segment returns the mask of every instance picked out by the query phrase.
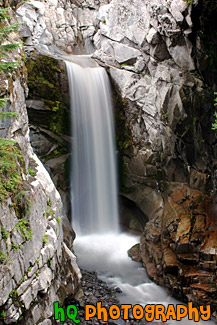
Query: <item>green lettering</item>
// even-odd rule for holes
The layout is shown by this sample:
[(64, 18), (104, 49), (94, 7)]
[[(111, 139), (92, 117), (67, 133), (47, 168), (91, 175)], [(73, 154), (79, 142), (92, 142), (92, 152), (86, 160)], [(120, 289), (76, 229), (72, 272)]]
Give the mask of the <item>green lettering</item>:
[[(77, 315), (77, 307), (74, 305), (69, 305), (67, 308), (67, 315), (69, 319), (73, 320), (73, 322), (77, 324), (80, 323), (80, 319), (76, 319)], [(73, 313), (70, 312), (71, 309), (73, 309)]]
[[(59, 307), (59, 302), (54, 302), (54, 316), (55, 320), (59, 320), (60, 318), (60, 321), (63, 321), (61, 322), (65, 321), (65, 313), (63, 308), (61, 307)], [(60, 317), (59, 315), (60, 313)]]

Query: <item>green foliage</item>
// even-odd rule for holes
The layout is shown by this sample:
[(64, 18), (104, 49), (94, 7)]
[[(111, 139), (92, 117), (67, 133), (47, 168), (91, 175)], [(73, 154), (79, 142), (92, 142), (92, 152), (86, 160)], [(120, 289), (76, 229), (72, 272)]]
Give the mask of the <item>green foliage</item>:
[[(68, 112), (66, 103), (67, 99), (65, 95), (60, 86), (59, 79), (59, 75), (62, 70), (60, 69), (58, 60), (53, 58), (36, 53), (33, 53), (32, 57), (27, 62), (28, 77), (29, 97), (30, 99), (34, 98), (35, 99), (39, 98), (44, 104), (45, 109), (48, 111), (43, 121), (49, 130), (55, 133), (60, 134), (70, 134), (70, 126), (68, 116)], [(38, 123), (38, 120), (35, 120), (35, 123)]]
[(24, 240), (32, 240), (32, 230), (29, 225), (28, 221), (23, 218), (19, 221), (19, 223), (14, 227), (17, 228), (19, 230)]
[[(10, 196), (12, 192), (16, 192), (18, 190), (18, 186), (22, 183), (22, 173), (23, 171), (21, 166), (24, 161), (22, 153), (16, 141), (0, 138), (0, 176), (1, 174), (0, 183), (0, 201), (4, 201), (6, 199)], [(10, 18), (8, 14), (8, 9), (0, 9), (0, 72), (3, 71), (5, 72), (9, 70), (19, 66), (19, 61), (7, 61), (1, 59), (7, 57), (8, 53), (20, 46), (20, 43), (15, 43), (10, 37), (11, 32), (16, 32), (19, 24), (8, 25), (7, 19)], [(11, 117), (17, 116), (19, 114), (12, 112), (0, 112), (0, 120), (4, 120)], [(7, 98), (0, 98), (0, 106), (1, 108), (5, 107), (6, 103), (9, 99)]]
[(24, 158), (22, 153), (16, 141), (10, 139), (0, 138), (0, 176), (1, 174), (0, 181), (0, 201), (6, 200), (12, 193), (16, 193), (18, 191), (18, 187), (22, 184), (22, 176), (23, 168), (20, 166), (24, 165)]
[(12, 240), (11, 245), (12, 249), (16, 251), (19, 249), (19, 245), (18, 247)]
[(33, 178), (36, 174), (36, 171), (34, 169), (28, 168), (29, 175), (30, 174)]
[[(12, 117), (16, 117), (20, 114), (19, 113), (13, 112), (0, 112), (0, 120), (5, 120)], [(1, 104), (2, 102), (2, 105), (5, 104), (6, 101), (10, 99), (8, 98), (3, 98), (5, 99), (0, 99), (0, 103), (0, 107), (5, 107), (3, 106), (1, 106)]]
[(3, 71), (12, 70), (18, 67), (20, 63), (21, 62), (0, 62), (0, 71)]
[(194, 3), (194, 0), (186, 0), (186, 4), (187, 8), (189, 5)]
[(29, 266), (28, 270), (26, 271), (31, 272), (32, 268), (32, 266)]
[[(217, 112), (214, 113), (215, 120), (213, 124), (212, 125), (212, 130), (213, 130), (217, 131)], [(217, 92), (214, 92), (215, 97), (216, 96), (214, 100), (214, 105), (216, 108), (217, 104)]]
[(42, 239), (43, 244), (46, 244), (48, 240), (48, 236), (49, 235), (45, 234), (43, 240)]
[(49, 257), (47, 263), (47, 265), (50, 269), (51, 267), (51, 263), (52, 257)]
[(7, 14), (8, 12), (8, 8), (3, 8), (5, 9), (0, 9), (0, 21), (3, 19), (8, 19), (11, 17)]
[(212, 130), (213, 130), (217, 131), (217, 112), (214, 113), (215, 120), (213, 124), (212, 125)]
[(17, 289), (14, 289), (10, 292), (9, 297), (11, 297), (18, 296), (18, 292)]
[(24, 191), (20, 191), (14, 198), (13, 196), (13, 205), (16, 215), (18, 218), (22, 218), (30, 214), (30, 213), (33, 203), (28, 197), (28, 192)]
[(0, 314), (0, 318), (1, 320), (5, 319), (6, 315), (6, 311), (4, 310), (2, 310)]
[(49, 197), (49, 200), (47, 202), (47, 206), (51, 207), (52, 205), (52, 201)]
[(46, 208), (43, 214), (48, 220), (49, 215), (50, 216), (52, 217), (56, 214), (55, 213), (51, 208), (47, 207)]
[[(8, 98), (0, 98), (0, 108), (4, 108), (6, 104), (6, 102), (10, 99)], [(2, 119), (2, 117), (1, 117), (3, 112), (0, 112), (0, 119)]]
[[(20, 23), (16, 23), (16, 24), (6, 26), (0, 29), (0, 41), (7, 40), (9, 39), (9, 34), (13, 32), (16, 32)], [(15, 45), (17, 44), (12, 44)]]
[(120, 69), (123, 69), (121, 68), (128, 65), (125, 63), (121, 64), (120, 65)]
[(21, 47), (22, 43), (18, 43), (13, 41), (10, 37), (10, 36), (12, 32), (16, 32), (20, 23), (10, 25), (9, 26), (7, 20), (11, 17), (7, 14), (8, 10), (7, 8), (5, 9), (0, 9), (0, 71), (8, 72), (6, 71), (11, 70), (20, 66), (20, 61), (7, 61), (7, 63), (4, 59), (2, 62), (2, 58), (8, 57), (8, 53), (20, 47)]
[(8, 239), (8, 233), (4, 227), (2, 225), (1, 230), (2, 239), (5, 241)]
[(0, 263), (2, 264), (6, 264), (7, 260), (7, 256), (4, 254), (2, 250), (0, 250)]

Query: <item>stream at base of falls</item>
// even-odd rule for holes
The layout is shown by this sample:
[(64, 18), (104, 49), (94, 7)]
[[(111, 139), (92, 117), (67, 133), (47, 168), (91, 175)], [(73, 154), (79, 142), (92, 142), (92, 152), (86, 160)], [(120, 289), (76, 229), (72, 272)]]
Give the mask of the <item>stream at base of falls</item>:
[[(166, 309), (169, 304), (183, 304), (167, 295), (166, 290), (158, 286), (149, 280), (144, 269), (140, 263), (133, 262), (127, 255), (127, 250), (140, 241), (138, 237), (119, 233), (119, 219), (118, 210), (117, 167), (111, 93), (111, 89), (108, 77), (105, 70), (92, 61), (85, 57), (74, 56), (65, 59), (69, 84), (72, 121), (72, 132), (71, 187), (72, 217), (72, 226), (77, 235), (74, 245), (75, 252), (78, 257), (78, 265), (84, 270), (97, 272), (98, 278), (106, 282), (109, 287), (120, 288), (120, 294), (118, 294), (119, 304), (128, 304), (145, 306), (151, 304), (163, 304)], [(89, 283), (88, 292), (97, 292), (94, 298), (100, 302), (102, 296), (100, 292), (114, 292), (118, 291), (106, 289), (96, 281), (92, 290)], [(81, 324), (115, 324), (120, 325), (130, 323), (122, 319), (102, 322), (102, 320), (93, 319), (87, 322), (82, 320)], [(179, 321), (170, 319), (165, 323), (186, 325), (195, 323), (186, 319)], [(147, 322), (146, 320), (136, 321), (131, 319), (130, 324), (161, 324), (161, 321)], [(214, 322), (201, 321), (196, 324), (214, 324)], [(84, 305), (90, 302), (85, 298), (82, 306), (84, 312)], [(109, 300), (114, 304), (116, 297)], [(96, 289), (97, 284), (101, 289)]]
[[(78, 265), (83, 268), (89, 271), (94, 271), (98, 273), (98, 278), (106, 282), (110, 286), (116, 288), (120, 288), (121, 293), (117, 296), (121, 304), (130, 304), (134, 305), (139, 304), (143, 306), (143, 307), (148, 304), (163, 304), (166, 308), (170, 304), (184, 304), (167, 295), (165, 289), (155, 284), (149, 280), (144, 269), (140, 263), (132, 261), (127, 254), (127, 250), (129, 249), (135, 244), (139, 242), (139, 237), (123, 233), (119, 234), (109, 233), (111, 234), (96, 234), (77, 237), (74, 243), (74, 247), (78, 260)], [(185, 318), (180, 321), (170, 319), (166, 322), (162, 323), (158, 320), (151, 322), (147, 322), (143, 320), (135, 322), (131, 321), (115, 320), (108, 324), (171, 324), (171, 325), (176, 324), (186, 325), (196, 323)], [(204, 321), (200, 320), (197, 324), (215, 325), (215, 321)], [(96, 322), (91, 324), (97, 324)], [(98, 299), (100, 302), (100, 297)]]

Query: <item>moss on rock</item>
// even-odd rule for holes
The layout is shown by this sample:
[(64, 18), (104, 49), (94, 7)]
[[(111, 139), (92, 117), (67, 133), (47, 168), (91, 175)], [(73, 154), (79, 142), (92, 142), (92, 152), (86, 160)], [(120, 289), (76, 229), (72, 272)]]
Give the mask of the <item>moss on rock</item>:
[[(69, 134), (70, 132), (69, 122), (68, 116), (69, 112), (68, 111), (67, 99), (62, 85), (61, 73), (65, 74), (63, 62), (54, 58), (40, 54), (35, 51), (27, 61), (28, 79), (29, 95), (28, 99), (36, 100), (40, 100), (44, 103), (44, 107), (47, 112), (47, 114), (42, 113), (45, 117), (45, 121), (43, 118), (43, 123), (47, 124), (47, 129), (57, 134)], [(34, 124), (38, 124), (37, 118), (36, 120), (33, 115), (30, 115), (30, 121)], [(40, 116), (40, 111), (36, 113)]]

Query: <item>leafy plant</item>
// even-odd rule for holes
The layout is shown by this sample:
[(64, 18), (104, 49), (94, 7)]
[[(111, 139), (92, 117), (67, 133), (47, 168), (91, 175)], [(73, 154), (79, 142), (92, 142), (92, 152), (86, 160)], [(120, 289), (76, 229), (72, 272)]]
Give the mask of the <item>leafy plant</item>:
[[(10, 98), (0, 98), (0, 108), (1, 108), (5, 107), (6, 103), (9, 99)], [(2, 119), (2, 116), (3, 112), (0, 112), (0, 119)]]
[(43, 240), (42, 239), (43, 244), (46, 244), (48, 240), (48, 236), (49, 235), (45, 234)]
[(6, 316), (6, 311), (4, 310), (2, 310), (0, 314), (0, 318), (1, 320), (5, 318)]
[(22, 182), (22, 174), (23, 170), (22, 166), (24, 165), (24, 158), (22, 153), (16, 141), (10, 139), (0, 138), (0, 176), (1, 174), (0, 183), (0, 201), (7, 199), (11, 193), (15, 193), (18, 189), (19, 186)]
[(29, 175), (30, 174), (33, 178), (36, 174), (36, 170), (34, 170), (30, 168), (28, 168)]
[(47, 263), (47, 265), (50, 269), (51, 267), (51, 263), (52, 257), (49, 257)]
[(32, 266), (29, 266), (28, 270), (26, 271), (31, 272), (32, 268)]
[(12, 249), (16, 251), (19, 249), (19, 245), (18, 247), (12, 240), (11, 245)]
[[(217, 131), (217, 112), (214, 113), (215, 120), (213, 124), (212, 125), (212, 130), (213, 130)], [(216, 96), (214, 100), (214, 105), (216, 108), (217, 104), (217, 92), (214, 92), (215, 97)]]
[(10, 292), (9, 297), (18, 296), (18, 292), (17, 289), (14, 289)]
[(0, 250), (0, 263), (5, 264), (7, 261), (7, 256), (2, 252), (4, 251)]
[[(22, 183), (22, 175), (25, 170), (21, 167), (25, 165), (23, 155), (21, 151), (17, 142), (13, 140), (1, 138), (0, 139), (0, 201), (3, 201), (9, 197), (12, 193), (16, 193), (20, 184)], [(8, 21), (11, 18), (8, 14), (8, 8), (0, 9), (0, 71), (6, 72), (9, 70), (19, 66), (20, 62), (18, 61), (10, 61), (8, 58), (8, 54), (12, 51), (20, 47), (21, 43), (14, 42), (14, 41), (11, 37), (11, 33), (17, 31), (19, 24), (14, 24), (10, 25)], [(11, 112), (0, 112), (0, 120), (3, 121), (11, 117), (16, 117), (19, 113)], [(5, 107), (7, 102), (10, 98), (0, 98), (0, 108)]]
[(195, 0), (186, 0), (186, 5), (187, 7), (195, 2), (193, 1)]
[[(19, 113), (13, 112), (0, 112), (0, 120), (2, 120), (2, 121), (12, 117), (16, 117), (20, 114)], [(5, 102), (9, 100), (9, 98), (2, 98), (4, 99), (0, 99), (0, 104), (0, 106), (3, 107), (4, 107), (5, 106)], [(4, 105), (2, 106), (1, 105), (1, 104)]]
[(32, 240), (32, 230), (30, 226), (29, 225), (28, 221), (23, 218), (19, 221), (19, 223), (14, 227), (17, 228), (19, 230), (24, 240)]
[(20, 65), (20, 61), (5, 61), (5, 57), (7, 57), (9, 52), (10, 52), (20, 47), (23, 44), (20, 42), (18, 43), (11, 40), (10, 36), (12, 32), (16, 32), (20, 23), (9, 25), (7, 21), (10, 17), (8, 14), (8, 10), (7, 8), (5, 9), (0, 9), (0, 71), (4, 71), (5, 72), (12, 69), (16, 68)]
[(8, 233), (4, 227), (2, 225), (1, 230), (2, 239), (5, 241), (8, 239)]

